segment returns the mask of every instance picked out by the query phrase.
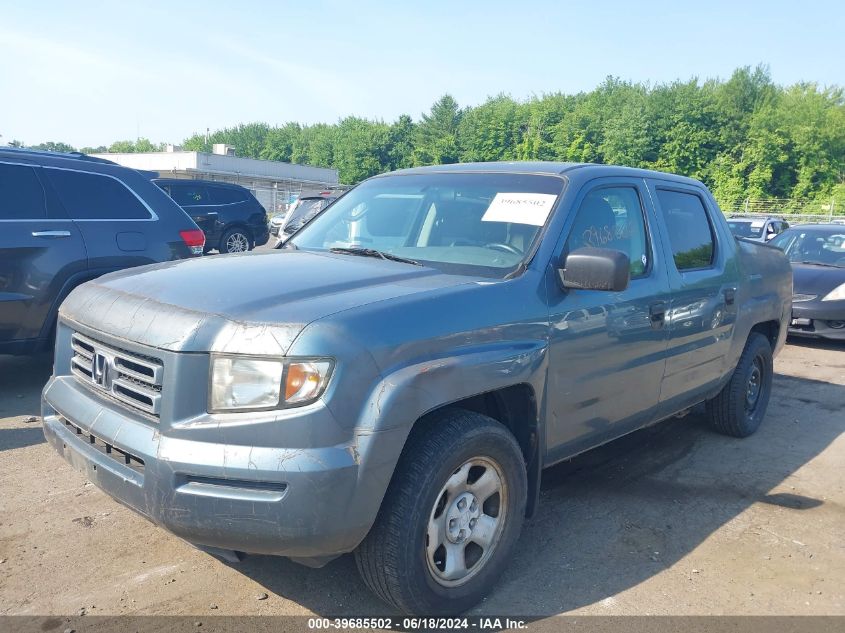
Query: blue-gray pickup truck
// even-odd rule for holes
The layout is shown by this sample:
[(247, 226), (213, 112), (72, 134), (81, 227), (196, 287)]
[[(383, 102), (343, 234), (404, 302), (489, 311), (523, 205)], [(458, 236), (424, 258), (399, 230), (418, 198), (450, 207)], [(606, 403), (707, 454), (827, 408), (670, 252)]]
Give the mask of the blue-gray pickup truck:
[(535, 511), (543, 468), (704, 402), (713, 429), (739, 438), (755, 432), (764, 417), (772, 386), (773, 358), (786, 340), (793, 279), (785, 255), (771, 246), (734, 239), (711, 193), (698, 181), (669, 174), (610, 166), (534, 162), (451, 165), (405, 170), (371, 178), (339, 198), (277, 250), (169, 263), (109, 274), (76, 289), (61, 306), (53, 375), (42, 393), (45, 436), (54, 448), (108, 494), (180, 537), (222, 558), (238, 558), (243, 552), (282, 555), (315, 567), (353, 551), (363, 579), (380, 597), (408, 614), (455, 614), (478, 602), (505, 571), (525, 517)]

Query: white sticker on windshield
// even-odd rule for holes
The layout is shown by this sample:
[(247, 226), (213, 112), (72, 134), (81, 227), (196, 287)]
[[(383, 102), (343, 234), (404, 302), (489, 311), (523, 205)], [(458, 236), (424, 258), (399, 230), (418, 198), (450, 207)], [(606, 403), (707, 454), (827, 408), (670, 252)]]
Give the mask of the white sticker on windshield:
[(539, 226), (544, 225), (557, 196), (549, 194), (527, 193), (497, 193), (483, 216), (481, 221), (515, 223)]

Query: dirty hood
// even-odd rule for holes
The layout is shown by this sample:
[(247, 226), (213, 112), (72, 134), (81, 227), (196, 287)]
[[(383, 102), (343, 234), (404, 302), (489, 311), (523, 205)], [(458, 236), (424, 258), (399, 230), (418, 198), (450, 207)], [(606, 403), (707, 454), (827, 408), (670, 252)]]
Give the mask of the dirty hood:
[(143, 267), (109, 274), (80, 286), (72, 292), (62, 305), (59, 315), (72, 325), (76, 322), (105, 333), (152, 347), (175, 351), (284, 355), (307, 323), (325, 316), (374, 302), (421, 292), (433, 293), (440, 289), (473, 282), (473, 278), (444, 274), (433, 269), (377, 259), (337, 254), (299, 251), (273, 251), (264, 253), (206, 257)]

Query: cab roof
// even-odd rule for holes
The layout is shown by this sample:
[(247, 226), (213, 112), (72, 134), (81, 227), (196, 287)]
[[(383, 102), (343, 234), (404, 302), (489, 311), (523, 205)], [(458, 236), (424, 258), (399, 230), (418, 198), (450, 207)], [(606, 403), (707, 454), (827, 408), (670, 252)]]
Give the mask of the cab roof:
[(612, 165), (585, 163), (542, 161), (515, 161), (511, 162), (484, 162), (435, 165), (398, 170), (384, 175), (397, 174), (408, 175), (434, 173), (501, 173), (551, 175), (557, 176), (576, 173), (582, 177), (621, 176), (644, 178), (659, 178), (663, 180), (672, 180), (683, 183), (700, 185), (701, 183), (694, 179), (666, 172)]

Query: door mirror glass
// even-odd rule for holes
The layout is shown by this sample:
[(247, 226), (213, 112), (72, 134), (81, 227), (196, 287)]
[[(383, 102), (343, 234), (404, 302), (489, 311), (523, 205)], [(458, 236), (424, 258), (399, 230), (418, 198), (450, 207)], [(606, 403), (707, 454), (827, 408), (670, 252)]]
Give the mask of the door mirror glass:
[(572, 251), (567, 255), (562, 266), (557, 269), (559, 285), (565, 289), (584, 289), (620, 292), (627, 288), (630, 276), (630, 260), (626, 254), (618, 250), (592, 247), (583, 247)]

